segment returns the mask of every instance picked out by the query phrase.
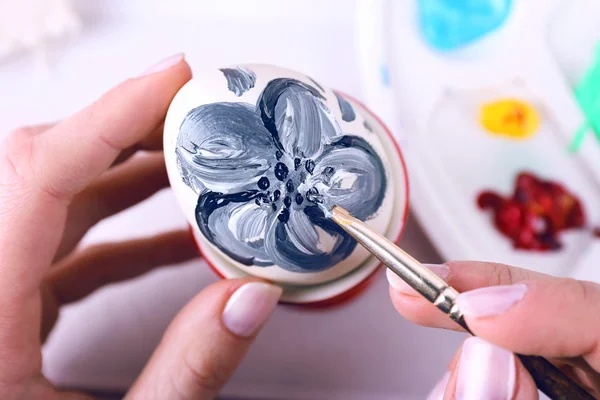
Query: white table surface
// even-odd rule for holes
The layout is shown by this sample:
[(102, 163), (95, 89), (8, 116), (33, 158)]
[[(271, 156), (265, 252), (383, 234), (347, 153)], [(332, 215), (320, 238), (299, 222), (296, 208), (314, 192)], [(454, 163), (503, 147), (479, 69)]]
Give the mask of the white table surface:
[[(81, 0), (75, 3), (84, 23), (82, 34), (51, 57), (52, 69), (46, 72), (36, 69), (31, 56), (24, 55), (0, 63), (0, 133), (22, 124), (57, 120), (75, 111), (121, 80), (139, 72), (162, 57), (184, 50), (193, 69), (242, 62), (266, 62), (294, 68), (360, 99), (361, 93), (353, 33), (353, 3), (345, 0), (328, 1), (281, 2), (274, 0), (257, 2), (229, 1), (212, 2), (176, 1), (87, 1)], [(357, 300), (343, 307), (324, 311), (308, 311), (280, 307), (259, 337), (248, 356), (223, 392), (224, 396), (269, 399), (421, 399), (442, 374), (463, 335), (413, 326), (398, 315), (389, 301), (385, 277), (381, 273), (375, 283)], [(56, 384), (108, 391), (122, 391), (132, 382), (158, 342), (165, 328), (176, 312), (201, 289), (217, 279), (201, 260), (184, 265), (157, 271), (129, 282), (108, 287), (65, 309), (44, 350), (44, 372)], [(85, 239), (86, 243), (143, 236), (167, 229), (184, 226), (185, 222), (170, 192), (163, 191), (145, 202), (98, 225)], [(402, 242), (402, 246), (423, 262), (442, 261), (414, 219), (410, 217)]]

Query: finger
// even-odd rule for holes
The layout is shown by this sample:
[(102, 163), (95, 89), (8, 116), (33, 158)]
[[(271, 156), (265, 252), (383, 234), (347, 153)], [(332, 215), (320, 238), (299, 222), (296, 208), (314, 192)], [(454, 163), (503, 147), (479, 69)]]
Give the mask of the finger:
[(42, 337), (45, 338), (54, 324), (58, 315), (58, 311), (61, 306), (81, 299), (103, 286), (137, 277), (157, 267), (176, 264), (197, 257), (198, 253), (193, 237), (188, 230), (180, 230), (161, 234), (153, 237), (122, 242), (102, 244), (89, 247), (66, 258), (51, 270), (44, 282), (43, 289), (44, 304)]
[(600, 354), (598, 345), (600, 328), (600, 286), (594, 283), (562, 278), (555, 278), (550, 280), (529, 280), (514, 284), (482, 288), (460, 294), (456, 301), (459, 308), (464, 314), (466, 322), (474, 333), (490, 342), (518, 353), (527, 354), (535, 354), (553, 358), (571, 358), (582, 356), (595, 371), (600, 370)]
[[(164, 129), (164, 123), (162, 123), (152, 131), (148, 136), (137, 143), (123, 150), (117, 157), (113, 163), (112, 166), (118, 165), (127, 160), (134, 154), (139, 151), (153, 151), (162, 150), (163, 144), (162, 136)], [(49, 123), (47, 124), (43, 124), (19, 127), (11, 134), (30, 137), (43, 133), (58, 124), (56, 123)]]
[(186, 305), (171, 324), (144, 370), (127, 395), (127, 399), (174, 398), (213, 399), (220, 389), (225, 384), (245, 355), (251, 343), (275, 307), (282, 292), (281, 288), (260, 281), (245, 279), (243, 280), (224, 280), (210, 286), (204, 290)]
[(94, 398), (83, 393), (70, 391), (57, 391), (58, 397), (61, 400), (94, 400)]
[[(437, 399), (485, 399), (530, 400), (538, 399), (538, 391), (531, 377), (522, 365), (511, 352), (486, 342), (480, 338), (473, 337), (466, 339), (457, 355), (458, 362), (452, 369), (442, 398), (437, 392)], [(429, 397), (433, 400), (436, 397)]]
[[(36, 354), (39, 350), (40, 327), (36, 321), (41, 320), (40, 286), (59, 245), (70, 199), (103, 173), (110, 166), (121, 150), (138, 142), (162, 122), (170, 102), (180, 87), (192, 77), (189, 66), (180, 58), (169, 68), (127, 81), (111, 91), (92, 105), (43, 133), (29, 137), (11, 134), (4, 145), (0, 147), (0, 238), (0, 343), (5, 344), (5, 358), (13, 360), (13, 365), (21, 365), (33, 355), (21, 350), (28, 349)], [(27, 372), (13, 368), (12, 374), (23, 374)]]
[(148, 238), (130, 240), (123, 242), (102, 244), (89, 247), (63, 260), (56, 268), (51, 270), (47, 278), (53, 289), (55, 295), (61, 305), (70, 303), (81, 299), (99, 288), (108, 284), (125, 280), (138, 276), (156, 267), (184, 262), (199, 255), (193, 237), (188, 230), (180, 230), (161, 234)]
[(11, 133), (11, 135), (23, 136), (27, 138), (31, 138), (32, 137), (40, 134), (46, 131), (56, 125), (56, 123), (46, 123), (48, 124), (43, 124), (23, 126), (18, 128)]
[[(528, 270), (501, 264), (482, 262), (450, 262), (443, 265), (425, 265), (458, 291), (463, 292), (482, 287), (509, 284), (525, 280), (540, 280), (553, 279), (550, 276)], [(435, 327), (462, 331), (463, 329), (451, 320), (394, 274), (388, 270), (387, 275), (390, 285), (390, 296), (395, 307), (399, 313), (409, 320), (422, 326)]]
[(450, 376), (450, 372), (445, 372), (440, 380), (436, 384), (430, 392), (428, 396), (427, 395), (427, 400), (443, 400), (449, 380)]
[(67, 213), (67, 206), (71, 197), (82, 190), (106, 170), (122, 150), (137, 143), (162, 123), (171, 100), (182, 85), (190, 79), (191, 73), (189, 67), (181, 57), (171, 67), (151, 74), (129, 80), (109, 92), (92, 105), (46, 131), (30, 138), (12, 134), (0, 156), (0, 217), (3, 227), (11, 233), (0, 235), (0, 291), (4, 294), (2, 300), (10, 303), (15, 316), (26, 314), (23, 310), (17, 311), (18, 305), (35, 296), (42, 279), (58, 247)]
[(169, 185), (162, 151), (139, 155), (119, 166), (109, 170), (100, 177), (97, 181), (75, 197), (70, 205), (63, 237), (54, 259), (56, 261), (61, 259), (69, 253), (76, 246), (87, 231), (101, 220), (124, 210), (146, 199)]
[[(68, 198), (82, 190), (109, 167), (114, 161), (121, 151), (141, 141), (164, 121), (169, 104), (181, 86), (191, 78), (190, 68), (183, 60), (183, 56), (179, 55), (169, 61), (169, 68), (150, 75), (128, 80), (103, 96), (93, 104), (43, 134), (36, 137), (32, 144), (30, 164), (38, 185), (45, 191), (59, 198)], [(57, 157), (58, 154), (68, 154), (68, 157)]]
[(450, 377), (451, 373), (456, 367), (458, 363), (460, 354), (460, 348), (453, 356), (448, 366), (447, 370), (436, 384), (429, 394), (427, 398), (429, 400), (440, 400), (444, 398), (444, 394), (446, 390)]
[[(577, 383), (590, 393), (596, 394), (600, 393), (598, 382), (596, 382), (583, 370), (572, 366), (568, 364), (557, 361), (554, 361), (553, 364), (572, 380)], [(432, 390), (428, 398), (431, 400), (442, 399), (447, 388), (450, 377), (450, 371), (454, 371), (458, 364), (461, 353), (460, 348), (450, 362), (448, 368), (448, 372), (445, 373)], [(519, 361), (518, 367), (522, 367)]]
[(163, 149), (163, 139), (164, 123), (162, 123), (154, 129), (147, 137), (143, 139), (139, 142), (123, 150), (117, 157), (113, 162), (111, 166), (116, 166), (126, 161), (133, 155), (140, 151), (157, 151)]
[[(543, 284), (555, 282), (557, 278), (547, 275), (501, 264), (474, 262), (451, 262), (444, 266), (428, 266), (432, 271), (443, 278), (452, 286), (461, 292), (483, 287), (491, 287), (501, 285), (508, 285), (526, 280), (530, 280)], [(397, 310), (408, 319), (420, 325), (458, 330), (463, 330), (452, 321), (394, 275), (388, 273), (388, 278), (390, 282), (390, 295)], [(577, 356), (542, 354), (547, 356), (561, 359), (566, 362), (583, 370), (589, 377), (593, 385), (598, 385), (600, 381), (600, 376), (589, 363), (586, 359)], [(533, 342), (543, 341), (540, 336), (536, 336), (536, 328), (529, 332)], [(518, 350), (508, 347), (512, 350), (518, 352)], [(484, 336), (488, 340), (493, 341), (492, 339)], [(536, 315), (534, 310), (531, 315)], [(531, 354), (541, 354), (535, 352)]]

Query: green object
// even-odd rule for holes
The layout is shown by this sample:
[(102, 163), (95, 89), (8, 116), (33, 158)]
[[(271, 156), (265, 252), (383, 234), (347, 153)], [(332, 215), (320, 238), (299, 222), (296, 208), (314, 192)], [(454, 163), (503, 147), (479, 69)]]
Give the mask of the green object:
[(581, 109), (585, 116), (585, 121), (577, 131), (569, 146), (569, 151), (574, 152), (580, 149), (584, 140), (586, 134), (590, 129), (595, 135), (600, 142), (600, 45), (597, 44), (594, 57), (591, 65), (575, 89), (575, 96)]
[(569, 146), (569, 150), (572, 152), (575, 152), (580, 149), (584, 140), (586, 132), (591, 128), (591, 125), (586, 121), (576, 132), (575, 136), (571, 142)]

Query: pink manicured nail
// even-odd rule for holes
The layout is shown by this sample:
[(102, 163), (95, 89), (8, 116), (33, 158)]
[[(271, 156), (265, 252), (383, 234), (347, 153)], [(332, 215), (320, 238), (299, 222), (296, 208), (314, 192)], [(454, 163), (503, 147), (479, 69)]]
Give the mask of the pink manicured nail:
[[(419, 294), (416, 291), (389, 269), (386, 270), (386, 275), (390, 285), (396, 290), (401, 292), (404, 294), (416, 296)], [(450, 274), (450, 270), (448, 266), (444, 265), (424, 264), (431, 271), (441, 278), (445, 280)]]
[(458, 370), (455, 393), (455, 399), (460, 400), (479, 400), (483, 399), (500, 400), (508, 400), (512, 398), (514, 390), (516, 377), (515, 360), (513, 353), (488, 343), (477, 337), (471, 337), (464, 342), (458, 365)]
[(427, 398), (427, 400), (443, 400), (443, 399), (450, 376), (450, 372), (446, 372), (430, 393)]
[(282, 292), (280, 287), (261, 282), (251, 282), (242, 286), (235, 291), (227, 303), (222, 316), (225, 326), (233, 333), (239, 336), (245, 337), (252, 336), (261, 327), (271, 314), (280, 299)]
[(456, 298), (456, 303), (464, 315), (470, 317), (486, 317), (498, 315), (508, 310), (524, 297), (528, 289), (525, 284), (519, 283), (519, 284), (499, 286), (493, 286), (477, 289), (462, 293)]
[(141, 77), (146, 76), (151, 74), (165, 70), (177, 64), (182, 61), (184, 57), (184, 53), (179, 53), (166, 58), (150, 67), (138, 76)]

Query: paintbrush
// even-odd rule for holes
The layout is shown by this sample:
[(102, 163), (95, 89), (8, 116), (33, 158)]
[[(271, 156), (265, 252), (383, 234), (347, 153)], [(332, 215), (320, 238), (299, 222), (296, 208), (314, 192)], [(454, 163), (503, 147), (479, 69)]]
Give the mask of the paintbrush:
[[(353, 217), (345, 210), (338, 206), (334, 206), (329, 209), (321, 203), (325, 216), (336, 223), (391, 270), (409, 285), (469, 333), (473, 335), (455, 301), (459, 293), (442, 279), (382, 235), (376, 232), (363, 222)], [(552, 399), (568, 399), (573, 400), (595, 398), (543, 357), (519, 355), (517, 354), (522, 363), (532, 376), (538, 389)]]

